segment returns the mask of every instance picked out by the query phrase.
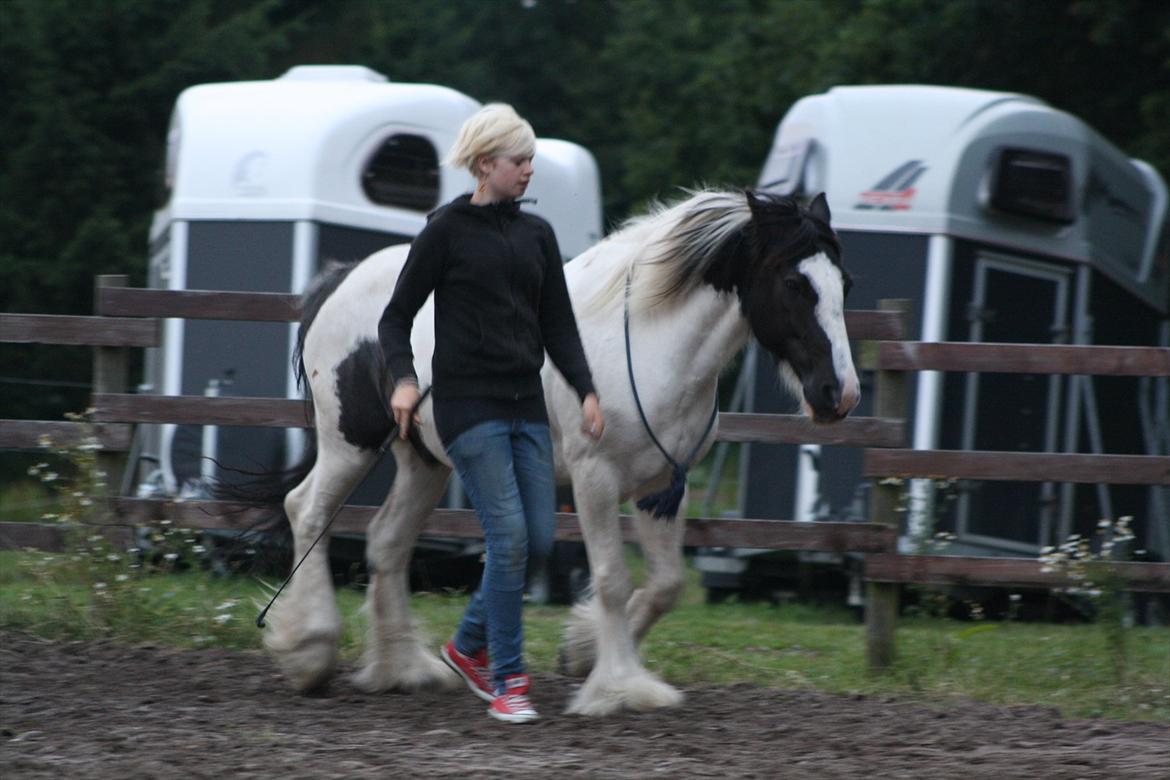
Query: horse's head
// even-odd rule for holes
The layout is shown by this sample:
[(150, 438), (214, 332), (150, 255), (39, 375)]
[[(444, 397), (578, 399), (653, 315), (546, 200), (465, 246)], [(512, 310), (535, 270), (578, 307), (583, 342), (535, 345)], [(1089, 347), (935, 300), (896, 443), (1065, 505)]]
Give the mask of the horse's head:
[(792, 198), (748, 191), (746, 195), (751, 213), (751, 225), (748, 230), (749, 276), (741, 292), (742, 307), (756, 339), (777, 359), (782, 380), (802, 398), (802, 409), (817, 422), (834, 422), (844, 418), (856, 407), (861, 395), (844, 321), (844, 300), (852, 280), (842, 266), (840, 246), (830, 226), (830, 213), (824, 194), (818, 195), (806, 209)]

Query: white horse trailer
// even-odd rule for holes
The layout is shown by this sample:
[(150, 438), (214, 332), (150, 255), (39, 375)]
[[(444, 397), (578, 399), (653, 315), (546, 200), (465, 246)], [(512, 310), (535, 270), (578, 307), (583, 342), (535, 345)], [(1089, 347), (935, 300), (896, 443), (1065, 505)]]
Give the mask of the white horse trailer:
[[(148, 284), (156, 288), (299, 293), (327, 260), (358, 260), (387, 245), (408, 241), (425, 226), (427, 213), (475, 184), (470, 174), (439, 163), (464, 121), (481, 106), (474, 99), (443, 86), (395, 83), (361, 66), (298, 66), (275, 80), (197, 85), (182, 92), (175, 106), (168, 136), (166, 167), (167, 202), (154, 216)], [(291, 363), (297, 324), (168, 319), (162, 346), (147, 356), (146, 391), (167, 395), (219, 394), (298, 399)], [(304, 432), (256, 428), (161, 425), (145, 433), (138, 452), (158, 459), (159, 468), (139, 492), (173, 494), (198, 488), (206, 477), (232, 479), (215, 464), (252, 471), (285, 467), (300, 457)], [(567, 141), (538, 138), (530, 204), (523, 206), (551, 221), (567, 258), (601, 239), (601, 196), (597, 165), (588, 150)], [(388, 480), (389, 459), (356, 495), (366, 503), (381, 503)]]
[[(1083, 122), (1034, 98), (1015, 94), (929, 86), (839, 87), (798, 101), (780, 123), (759, 180), (760, 188), (786, 193), (826, 193), (854, 283), (849, 308), (874, 308), (881, 298), (905, 298), (913, 302), (908, 338), (917, 340), (1170, 346), (1170, 265), (1166, 183), (1148, 164), (1127, 157)], [(913, 448), (1152, 454), (1170, 453), (1170, 393), (1166, 379), (922, 372), (911, 386), (909, 433)], [(915, 483), (902, 547), (914, 548), (934, 529), (956, 533), (951, 553), (1031, 555), (1074, 534), (1091, 532), (1098, 518), (1135, 517), (1139, 545), (1161, 560), (1170, 560), (1170, 490), (1160, 487), (985, 482), (960, 485), (953, 505), (932, 504), (930, 484)], [(752, 444), (741, 456), (742, 513), (750, 517), (866, 520), (867, 505), (860, 450)], [(749, 412), (790, 411), (791, 403), (778, 389), (770, 366), (755, 364), (742, 394)], [(859, 414), (872, 414), (872, 377), (868, 375)]]

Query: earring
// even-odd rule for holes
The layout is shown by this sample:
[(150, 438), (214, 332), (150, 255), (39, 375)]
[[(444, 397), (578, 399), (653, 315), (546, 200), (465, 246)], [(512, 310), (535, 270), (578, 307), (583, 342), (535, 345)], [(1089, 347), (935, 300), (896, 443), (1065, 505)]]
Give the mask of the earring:
[(486, 180), (480, 180), (479, 184), (477, 189), (478, 193), (483, 194), (486, 190)]

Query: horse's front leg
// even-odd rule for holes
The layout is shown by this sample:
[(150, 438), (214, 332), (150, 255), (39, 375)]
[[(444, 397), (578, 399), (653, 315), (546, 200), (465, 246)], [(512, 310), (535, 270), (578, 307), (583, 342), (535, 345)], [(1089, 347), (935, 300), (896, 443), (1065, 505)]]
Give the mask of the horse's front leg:
[(320, 687), (332, 677), (337, 663), (337, 643), (343, 622), (336, 604), (328, 558), (328, 538), (324, 538), (309, 550), (368, 465), (373, 455), (345, 445), (331, 446), (326, 441), (319, 452), (315, 463), (306, 478), (285, 497), (284, 506), (291, 525), (294, 544), (294, 562), (303, 561), (285, 592), (275, 601), (267, 619), (263, 643), (295, 690), (306, 691)]
[(574, 483), (574, 493), (590, 564), (593, 594), (590, 602), (573, 611), (566, 644), (588, 645), (585, 635), (591, 634), (596, 653), (591, 673), (569, 703), (568, 712), (586, 715), (605, 715), (624, 709), (645, 710), (674, 705), (681, 701), (682, 694), (643, 668), (631, 632), (626, 609), (632, 590), (629, 572), (626, 566), (621, 526), (617, 519), (618, 503), (614, 480), (598, 480), (583, 479)]
[(683, 546), (687, 498), (685, 493), (676, 517), (657, 518), (638, 509), (634, 521), (647, 566), (646, 582), (634, 592), (627, 606), (631, 631), (636, 643), (640, 643), (655, 623), (676, 605), (685, 585)]
[(457, 682), (454, 676), (430, 649), (413, 624), (410, 611), (409, 564), (419, 531), (440, 497), (450, 472), (445, 466), (425, 464), (407, 444), (394, 445), (397, 469), (390, 494), (372, 521), (367, 536), (367, 562), (371, 580), (367, 591), (366, 608), (369, 627), (361, 668), (353, 677), (354, 684), (361, 689), (371, 692), (393, 689), (414, 690), (436, 684), (446, 686)]

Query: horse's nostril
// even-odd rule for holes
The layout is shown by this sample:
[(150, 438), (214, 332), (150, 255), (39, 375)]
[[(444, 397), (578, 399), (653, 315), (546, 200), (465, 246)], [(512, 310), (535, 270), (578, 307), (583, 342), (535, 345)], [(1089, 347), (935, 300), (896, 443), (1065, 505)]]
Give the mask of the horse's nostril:
[(840, 401), (840, 387), (835, 383), (831, 383), (825, 382), (821, 388), (821, 398), (826, 405), (831, 408), (836, 408)]

